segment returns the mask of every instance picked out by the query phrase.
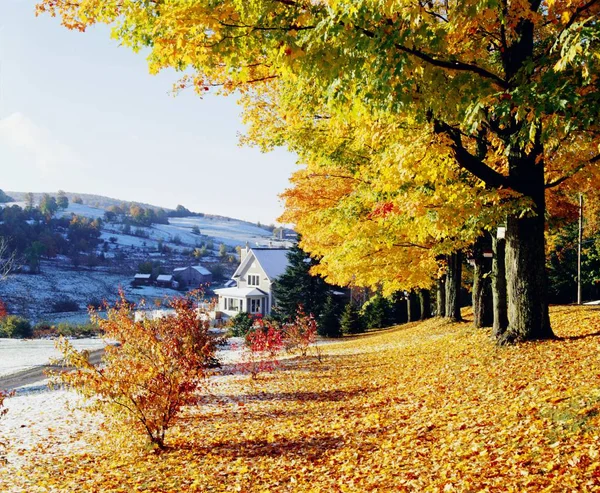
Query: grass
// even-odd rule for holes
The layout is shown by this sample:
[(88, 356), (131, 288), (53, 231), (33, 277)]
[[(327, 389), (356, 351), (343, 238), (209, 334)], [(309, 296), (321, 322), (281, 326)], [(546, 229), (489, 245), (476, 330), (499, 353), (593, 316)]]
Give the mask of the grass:
[(314, 358), (284, 360), (279, 369), (255, 382), (244, 376), (228, 375), (218, 378), (209, 395), (202, 396), (199, 405), (188, 409), (168, 438), (170, 449), (160, 455), (134, 445), (118, 450), (113, 438), (101, 430), (90, 434), (88, 449), (65, 457), (53, 450), (51, 443), (42, 444), (31, 456), (30, 463), (18, 471), (0, 470), (0, 491), (31, 492), (120, 492), (239, 491), (243, 492), (484, 491), (600, 491), (599, 423), (600, 395), (600, 309), (592, 307), (552, 307), (551, 318), (559, 340), (529, 343), (513, 347), (495, 347), (488, 330), (476, 330), (468, 323), (448, 323), (435, 319), (351, 338), (321, 347), (321, 363)]

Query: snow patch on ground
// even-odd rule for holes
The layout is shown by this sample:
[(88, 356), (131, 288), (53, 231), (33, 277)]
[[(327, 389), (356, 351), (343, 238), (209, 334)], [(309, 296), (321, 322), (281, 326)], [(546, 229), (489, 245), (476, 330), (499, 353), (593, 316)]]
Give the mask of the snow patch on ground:
[(58, 215), (64, 217), (69, 217), (73, 214), (80, 216), (87, 217), (92, 219), (103, 218), (105, 211), (106, 210), (86, 205), (70, 202), (66, 210), (59, 210)]
[(20, 465), (32, 460), (32, 455), (41, 444), (49, 444), (54, 452), (68, 454), (72, 451), (79, 450), (86, 446), (89, 435), (88, 430), (98, 429), (104, 419), (101, 415), (88, 413), (80, 409), (81, 401), (78, 395), (73, 392), (64, 390), (57, 390), (51, 391), (46, 388), (41, 392), (32, 392), (7, 399), (5, 403), (8, 413), (0, 419), (0, 442), (5, 442), (8, 446), (5, 454), (0, 454), (7, 462), (9, 467), (18, 469)]
[[(51, 358), (60, 358), (60, 353), (56, 349), (54, 345), (54, 340), (46, 339), (27, 340), (13, 339), (0, 339), (0, 376), (11, 374), (32, 367), (48, 364)], [(86, 349), (91, 350), (103, 348), (106, 344), (102, 339), (94, 338), (86, 338), (82, 339), (73, 339), (69, 342), (78, 350)]]

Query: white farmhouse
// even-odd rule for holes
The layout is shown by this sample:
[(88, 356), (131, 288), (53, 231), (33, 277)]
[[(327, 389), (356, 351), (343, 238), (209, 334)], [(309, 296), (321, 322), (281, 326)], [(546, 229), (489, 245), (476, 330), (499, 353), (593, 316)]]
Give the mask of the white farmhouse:
[(273, 282), (284, 273), (288, 265), (287, 249), (253, 248), (244, 247), (241, 251), (241, 262), (234, 274), (232, 279), (238, 284), (234, 287), (230, 287), (214, 290), (218, 297), (218, 310), (228, 317), (233, 316), (240, 312), (247, 312), (253, 314), (269, 315), (274, 304), (274, 300), (271, 287)]

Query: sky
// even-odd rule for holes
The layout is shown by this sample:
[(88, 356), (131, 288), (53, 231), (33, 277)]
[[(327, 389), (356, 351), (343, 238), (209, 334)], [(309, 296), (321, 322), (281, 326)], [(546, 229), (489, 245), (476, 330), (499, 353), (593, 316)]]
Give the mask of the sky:
[(296, 157), (282, 148), (266, 155), (253, 148), (238, 146), (239, 135), (244, 130), (235, 99), (207, 95), (201, 99), (191, 89), (175, 97), (169, 92), (179, 76), (173, 72), (150, 76), (144, 56), (117, 45), (106, 26), (95, 26), (84, 33), (70, 32), (49, 16), (34, 17), (35, 0), (0, 0), (0, 189), (25, 192), (70, 192), (95, 194), (171, 208), (181, 204), (193, 211), (228, 216), (266, 224), (273, 223), (283, 210), (278, 196), (288, 185), (288, 178), (296, 167)]

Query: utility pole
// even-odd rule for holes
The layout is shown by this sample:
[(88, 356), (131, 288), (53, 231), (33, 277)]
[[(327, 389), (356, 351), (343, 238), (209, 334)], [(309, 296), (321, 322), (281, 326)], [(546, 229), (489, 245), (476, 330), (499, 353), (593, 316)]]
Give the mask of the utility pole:
[(579, 220), (578, 243), (578, 254), (577, 277), (577, 304), (580, 305), (582, 304), (581, 275), (581, 259), (582, 247), (583, 225), (583, 197), (580, 192), (579, 199)]

